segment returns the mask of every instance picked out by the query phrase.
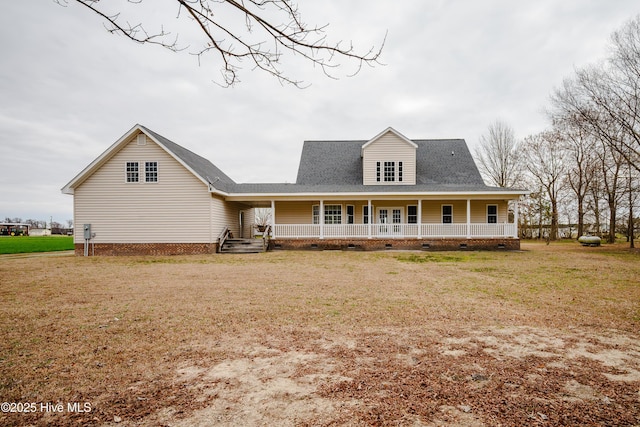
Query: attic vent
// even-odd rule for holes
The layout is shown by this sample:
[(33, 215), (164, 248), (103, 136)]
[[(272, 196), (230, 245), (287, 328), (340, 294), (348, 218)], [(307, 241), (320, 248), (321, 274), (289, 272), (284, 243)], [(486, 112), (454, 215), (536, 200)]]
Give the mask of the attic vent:
[(142, 133), (141, 133), (137, 135), (137, 145), (142, 146), (146, 145), (146, 135)]

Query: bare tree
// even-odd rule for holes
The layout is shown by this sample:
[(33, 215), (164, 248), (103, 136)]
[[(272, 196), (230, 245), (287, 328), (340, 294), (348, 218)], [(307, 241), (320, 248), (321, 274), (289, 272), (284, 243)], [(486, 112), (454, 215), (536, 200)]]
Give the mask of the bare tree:
[(500, 187), (513, 187), (522, 180), (519, 152), (513, 129), (507, 124), (499, 120), (497, 120), (488, 127), (487, 134), (480, 137), (480, 145), (475, 150), (475, 155), (480, 171), (487, 180), (493, 185)]
[(556, 91), (555, 97), (560, 97), (564, 109), (580, 117), (583, 122), (591, 127), (591, 132), (608, 144), (631, 165), (640, 171), (640, 14), (612, 35), (612, 52), (605, 62), (580, 69), (576, 73), (575, 79), (565, 81), (564, 87), (560, 94)]
[[(158, 45), (173, 51), (181, 51), (187, 48), (180, 43), (177, 35), (166, 29), (166, 24), (174, 17), (173, 25), (178, 26), (185, 21), (186, 25), (181, 31), (188, 29), (199, 39), (199, 46), (190, 52), (200, 60), (203, 55), (211, 53), (217, 54), (222, 63), (221, 71), (223, 86), (231, 86), (240, 81), (238, 76), (243, 61), (247, 61), (251, 68), (264, 71), (276, 77), (280, 82), (302, 87), (303, 83), (282, 70), (283, 55), (301, 58), (320, 68), (327, 76), (335, 78), (332, 70), (339, 66), (338, 58), (356, 61), (357, 67), (353, 74), (357, 73), (364, 64), (373, 65), (378, 63), (384, 41), (379, 48), (371, 48), (361, 54), (350, 44), (328, 42), (325, 32), (328, 25), (310, 26), (304, 22), (296, 4), (293, 0), (175, 0), (176, 16), (161, 16), (162, 23), (149, 23), (155, 14), (143, 12), (144, 0), (121, 0), (116, 3), (96, 0), (54, 0), (64, 6), (73, 1), (89, 9), (105, 20), (108, 32), (122, 35), (137, 43)], [(135, 17), (136, 13), (141, 14), (143, 18)]]
[(272, 212), (271, 208), (255, 208), (255, 223), (256, 227), (258, 227), (260, 231), (265, 231), (266, 227), (272, 224)]
[(547, 195), (551, 209), (550, 215), (551, 219), (549, 239), (555, 241), (558, 237), (558, 206), (566, 172), (565, 152), (558, 140), (558, 135), (553, 132), (545, 132), (527, 137), (523, 142), (523, 157), (524, 163), (528, 172)]
[[(567, 170), (566, 181), (575, 196), (575, 203), (577, 210), (577, 233), (578, 237), (583, 235), (585, 231), (584, 223), (586, 212), (586, 197), (597, 170), (595, 151), (596, 140), (585, 127), (580, 117), (572, 113), (562, 112), (562, 106), (557, 106), (555, 115), (551, 113), (553, 126), (562, 143), (567, 155)], [(552, 103), (561, 102), (562, 96), (558, 95), (552, 99)]]

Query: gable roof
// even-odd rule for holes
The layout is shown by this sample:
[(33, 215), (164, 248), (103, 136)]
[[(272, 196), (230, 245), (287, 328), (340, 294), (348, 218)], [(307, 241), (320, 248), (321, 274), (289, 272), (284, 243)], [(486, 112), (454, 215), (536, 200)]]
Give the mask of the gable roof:
[(141, 125), (137, 124), (111, 146), (61, 189), (64, 194), (73, 194), (74, 189), (111, 158), (140, 132), (144, 133), (208, 187), (209, 191), (227, 197), (236, 196), (241, 199), (255, 195), (289, 195), (337, 193), (344, 194), (426, 194), (456, 194), (463, 193), (519, 195), (529, 193), (524, 190), (486, 186), (463, 139), (421, 140), (406, 140), (416, 146), (416, 185), (363, 185), (361, 149), (390, 131), (403, 138), (407, 139), (390, 127), (371, 140), (339, 141), (305, 141), (303, 147), (296, 183), (256, 183), (238, 184), (208, 160)]
[(185, 148), (139, 124), (137, 124), (128, 131), (62, 188), (61, 191), (66, 194), (73, 194), (75, 188), (83, 182), (110, 159), (127, 144), (131, 141), (131, 138), (141, 132), (145, 134), (154, 142), (185, 167), (206, 185), (227, 192), (235, 185), (235, 182), (209, 161)]
[[(363, 167), (360, 152), (361, 147), (371, 142), (361, 141), (305, 141), (303, 148), (296, 183), (303, 185), (362, 185)], [(486, 187), (464, 139), (448, 139), (446, 140), (414, 140), (410, 142), (416, 147), (416, 185), (462, 185), (466, 187), (475, 186)]]
[(361, 148), (361, 155), (363, 155), (365, 149), (374, 143), (383, 136), (388, 133), (392, 133), (402, 141), (414, 148), (417, 148), (417, 145), (412, 141), (391, 127), (389, 127), (374, 137), (370, 140), (364, 143)]
[(168, 139), (143, 126), (138, 125), (141, 129), (157, 143), (198, 177), (204, 182), (218, 189), (226, 192), (230, 191), (236, 183), (220, 169), (208, 160), (179, 145)]

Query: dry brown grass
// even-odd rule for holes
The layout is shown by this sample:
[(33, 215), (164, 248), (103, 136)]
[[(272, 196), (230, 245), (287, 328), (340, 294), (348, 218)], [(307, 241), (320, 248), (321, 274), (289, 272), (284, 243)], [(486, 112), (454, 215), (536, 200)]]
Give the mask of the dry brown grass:
[(640, 255), (618, 246), (586, 249), (575, 244), (523, 244), (523, 252), (373, 252), (278, 252), (239, 256), (133, 257), (49, 257), (0, 260), (0, 401), (47, 403), (89, 402), (91, 413), (48, 413), (40, 410), (27, 414), (0, 413), (0, 425), (272, 425), (499, 425), (640, 425)]

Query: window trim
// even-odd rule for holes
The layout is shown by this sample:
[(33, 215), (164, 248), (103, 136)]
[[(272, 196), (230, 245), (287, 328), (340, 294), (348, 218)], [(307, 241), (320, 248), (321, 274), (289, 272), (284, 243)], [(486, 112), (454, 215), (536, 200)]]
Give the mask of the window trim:
[[(486, 215), (487, 223), (490, 224), (497, 224), (498, 222), (499, 216), (499, 212), (498, 205), (496, 204), (487, 204), (486, 207)], [(494, 207), (495, 209), (495, 214), (490, 214), (489, 211), (490, 207)], [(490, 217), (491, 217), (493, 216), (495, 217), (495, 221), (490, 221)]]
[[(367, 225), (369, 224), (370, 213), (368, 211), (369, 206), (367, 203), (366, 205), (362, 205), (362, 224)], [(374, 209), (372, 204), (372, 210)]]
[[(323, 223), (325, 225), (343, 225), (343, 208), (342, 204), (324, 204)], [(333, 219), (334, 222), (327, 222), (327, 212), (329, 209), (338, 207), (339, 213), (331, 213), (330, 215)], [(336, 220), (337, 218), (337, 222), (335, 222)]]
[[(451, 204), (442, 204), (441, 207), (441, 218), (442, 224), (453, 224), (453, 219), (454, 215), (453, 210), (453, 205)], [(450, 217), (450, 221), (448, 222), (445, 221), (445, 211), (444, 213), (445, 206), (450, 208), (450, 214), (446, 215), (448, 217)]]
[[(355, 205), (351, 204), (347, 204), (346, 206), (345, 204), (345, 212), (346, 220), (345, 224), (349, 225), (351, 224), (355, 224)], [(349, 212), (351, 208), (351, 213), (349, 213)]]
[[(145, 166), (145, 178), (144, 182), (147, 183), (158, 183), (159, 181), (159, 162), (157, 161), (146, 161), (144, 162)], [(151, 170), (150, 172), (148, 169), (148, 165), (152, 165), (150, 164), (155, 164), (155, 171)], [(151, 174), (155, 174), (155, 180), (149, 180), (149, 175)]]
[[(125, 161), (125, 183), (129, 184), (130, 183), (140, 183), (140, 166), (138, 161)], [(135, 165), (135, 171), (129, 169)], [(135, 180), (134, 178), (135, 173)]]
[(320, 223), (320, 206), (319, 204), (316, 204), (312, 205), (312, 224), (315, 225), (319, 225)]
[(383, 176), (384, 182), (396, 182), (396, 162), (394, 161), (384, 161)]
[[(407, 205), (407, 224), (418, 224), (418, 217), (419, 215), (418, 210), (418, 206), (416, 205)], [(415, 208), (416, 211), (415, 215), (415, 222), (411, 222), (410, 217), (414, 216), (410, 214), (410, 210), (411, 208)]]

